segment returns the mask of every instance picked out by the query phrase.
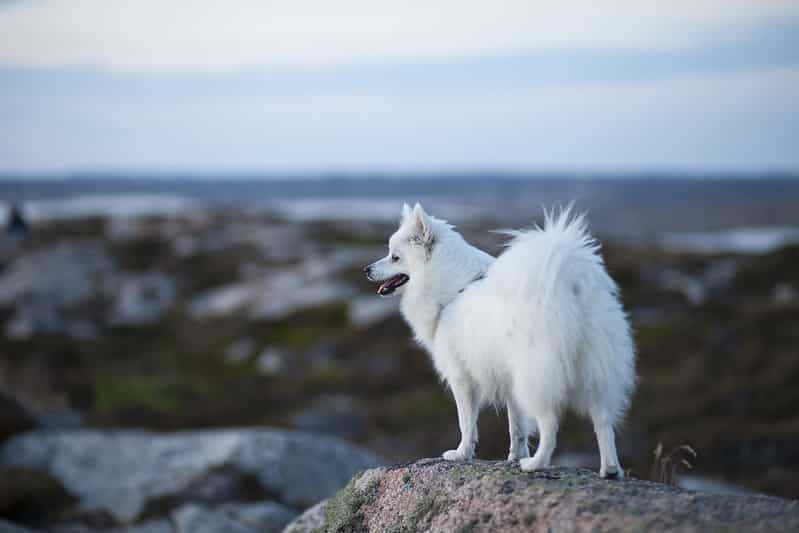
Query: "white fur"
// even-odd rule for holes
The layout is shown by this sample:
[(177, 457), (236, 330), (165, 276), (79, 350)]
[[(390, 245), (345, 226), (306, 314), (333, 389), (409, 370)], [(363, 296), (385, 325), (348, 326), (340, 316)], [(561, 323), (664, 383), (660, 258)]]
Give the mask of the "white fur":
[[(521, 469), (529, 471), (548, 467), (554, 450), (559, 419), (565, 407), (592, 418), (601, 457), (601, 476), (623, 475), (616, 452), (614, 430), (627, 409), (635, 381), (634, 350), (628, 322), (618, 298), (618, 288), (605, 269), (596, 241), (587, 233), (584, 216), (572, 216), (569, 209), (546, 214), (543, 228), (514, 232), (506, 250), (497, 259), (467, 243), (449, 224), (427, 215), (419, 204), (412, 210), (405, 204), (399, 229), (389, 240), (389, 255), (366, 268), (369, 279), (381, 281), (401, 272), (410, 276), (409, 281), (394, 293), (402, 295), (401, 311), (422, 346), (430, 353), (436, 370), (452, 391), (457, 405), (461, 439), (458, 448), (442, 454), (448, 460), (471, 460), (477, 440), (477, 415), (483, 404), (507, 405), (511, 437), (509, 460), (521, 459)], [(529, 457), (527, 437), (537, 429), (540, 437), (535, 456)]]

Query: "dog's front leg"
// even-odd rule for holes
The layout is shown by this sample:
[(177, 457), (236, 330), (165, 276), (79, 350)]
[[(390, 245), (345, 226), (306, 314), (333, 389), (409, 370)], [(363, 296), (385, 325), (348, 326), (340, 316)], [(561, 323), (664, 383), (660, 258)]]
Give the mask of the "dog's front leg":
[(469, 460), (473, 458), (476, 444), (478, 439), (477, 428), (477, 420), (479, 412), (478, 399), (474, 385), (467, 380), (451, 381), (450, 385), (456, 402), (461, 438), (458, 448), (454, 450), (449, 450), (443, 453), (443, 458), (450, 461)]

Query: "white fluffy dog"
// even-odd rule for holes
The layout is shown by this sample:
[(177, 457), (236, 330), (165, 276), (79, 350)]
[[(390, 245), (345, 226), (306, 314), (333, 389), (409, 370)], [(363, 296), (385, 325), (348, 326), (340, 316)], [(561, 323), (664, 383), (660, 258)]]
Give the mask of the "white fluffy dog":
[[(401, 226), (390, 238), (388, 255), (363, 269), (371, 281), (380, 282), (378, 293), (382, 296), (402, 293), (401, 311), (420, 344), (430, 353), (437, 372), (452, 390), (457, 407), (461, 439), (459, 446), (442, 454), (446, 460), (471, 460), (478, 439), (476, 424), (480, 408), (486, 404), (507, 405), (510, 431), (509, 461), (518, 459), (525, 472), (550, 467), (561, 412), (568, 407), (592, 419), (601, 457), (601, 477), (620, 477), (624, 474), (617, 457), (614, 430), (626, 411), (635, 380), (634, 351), (629, 325), (618, 298), (618, 288), (605, 269), (596, 241), (587, 232), (583, 215), (571, 217), (570, 209), (545, 214), (545, 227), (509, 233), (514, 237), (498, 259), (470, 245), (447, 222), (429, 216), (418, 203), (414, 209), (403, 206)], [(529, 457), (528, 436), (538, 430), (540, 443), (534, 455)]]

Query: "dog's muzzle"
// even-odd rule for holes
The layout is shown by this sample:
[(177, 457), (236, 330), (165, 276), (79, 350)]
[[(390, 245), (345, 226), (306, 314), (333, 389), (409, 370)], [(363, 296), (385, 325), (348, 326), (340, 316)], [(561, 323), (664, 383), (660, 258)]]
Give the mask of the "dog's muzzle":
[(369, 281), (375, 282), (377, 280), (374, 280), (371, 273), (372, 269), (372, 264), (365, 266), (362, 270), (366, 277)]
[(387, 296), (393, 293), (397, 289), (409, 281), (409, 276), (402, 274), (398, 274), (384, 280), (375, 279), (372, 274), (372, 264), (366, 266), (362, 269), (368, 280), (375, 283), (381, 283), (377, 291), (380, 296)]

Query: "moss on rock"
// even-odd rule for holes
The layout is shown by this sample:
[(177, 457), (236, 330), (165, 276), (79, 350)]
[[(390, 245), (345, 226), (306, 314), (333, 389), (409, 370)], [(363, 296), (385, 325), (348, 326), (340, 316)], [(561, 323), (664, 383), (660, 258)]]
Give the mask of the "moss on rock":
[(517, 464), (495, 461), (475, 461), (468, 463), (454, 463), (436, 459), (427, 459), (393, 467), (372, 469), (357, 475), (329, 501), (322, 532), (387, 531), (402, 533), (416, 531), (516, 531), (521, 527), (530, 531), (644, 531), (656, 529), (662, 531), (742, 530), (753, 531), (793, 531), (799, 529), (799, 502), (763, 496), (705, 494), (640, 480), (613, 481), (600, 479), (595, 472), (584, 469), (557, 468), (531, 473), (522, 472)]
[(361, 510), (363, 506), (371, 503), (377, 495), (381, 473), (383, 469), (379, 468), (363, 472), (359, 472), (349, 481), (347, 485), (331, 498), (326, 506), (325, 513), (326, 520), (322, 532), (348, 532), (361, 531), (365, 529), (363, 521), (364, 516)]

